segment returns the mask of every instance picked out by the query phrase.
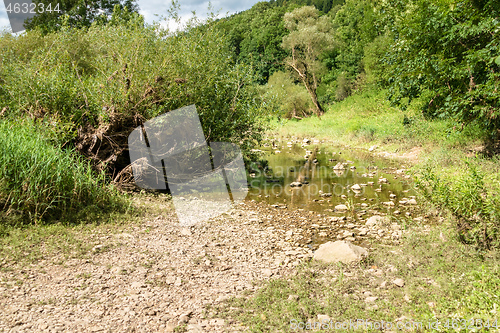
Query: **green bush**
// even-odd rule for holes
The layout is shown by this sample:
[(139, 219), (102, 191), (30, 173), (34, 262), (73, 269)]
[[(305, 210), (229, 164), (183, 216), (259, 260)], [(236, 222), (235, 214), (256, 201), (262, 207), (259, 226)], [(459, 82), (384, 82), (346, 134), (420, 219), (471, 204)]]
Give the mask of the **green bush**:
[(273, 110), (279, 110), (275, 112), (278, 116), (282, 116), (288, 118), (301, 118), (310, 115), (313, 107), (310, 97), (306, 89), (303, 85), (295, 84), (289, 74), (284, 72), (276, 72), (271, 75), (268, 83), (262, 88), (264, 95), (264, 99), (271, 105), (273, 105)]
[(64, 150), (54, 146), (42, 135), (40, 127), (27, 122), (1, 121), (0, 128), (0, 205), (7, 213), (17, 212), (35, 222), (43, 220), (66, 218), (92, 205), (97, 209), (104, 210), (112, 205), (114, 197), (111, 189), (104, 184), (104, 174), (95, 175), (89, 164), (72, 151)]
[(500, 74), (500, 39), (498, 18), (500, 11), (499, 2), (494, 0), (476, 1), (477, 0), (451, 1), (413, 0), (391, 0), (384, 3), (380, 9), (382, 13), (390, 14), (388, 20), (394, 22), (389, 27), (392, 33), (394, 40), (387, 53), (383, 56), (383, 60), (388, 67), (386, 79), (388, 84), (391, 101), (404, 108), (415, 98), (421, 96), (427, 99), (421, 110), (429, 118), (449, 118), (461, 125), (476, 123), (486, 130), (487, 138), (496, 139), (500, 138), (500, 98), (497, 91)]
[(449, 210), (456, 218), (459, 237), (464, 243), (473, 244), (480, 248), (500, 248), (500, 200), (498, 193), (499, 188), (488, 188), (485, 184), (485, 176), (478, 168), (473, 161), (465, 160), (465, 167), (460, 169), (457, 175), (447, 175), (441, 176), (437, 174), (433, 167), (426, 165), (416, 179), (416, 183), (421, 190), (425, 198), (438, 205)]
[(0, 106), (9, 106), (6, 116), (15, 117), (28, 115), (34, 118), (43, 118), (49, 115), (59, 117), (61, 123), (73, 125), (72, 138), (76, 139), (77, 127), (102, 129), (108, 137), (117, 133), (106, 132), (108, 124), (118, 118), (122, 122), (113, 124), (123, 135), (112, 140), (127, 138), (127, 128), (131, 131), (140, 122), (168, 111), (187, 105), (196, 104), (204, 132), (208, 134), (208, 141), (227, 141), (239, 143), (245, 151), (249, 151), (255, 140), (259, 140), (262, 126), (260, 116), (263, 112), (259, 97), (253, 86), (255, 78), (250, 67), (234, 63), (228, 40), (217, 27), (194, 22), (183, 31), (175, 34), (164, 30), (158, 25), (146, 26), (118, 22), (106, 26), (94, 25), (88, 29), (73, 29), (65, 27), (58, 32), (43, 35), (36, 31), (29, 31), (17, 37), (0, 36), (0, 75), (2, 83), (0, 90)]

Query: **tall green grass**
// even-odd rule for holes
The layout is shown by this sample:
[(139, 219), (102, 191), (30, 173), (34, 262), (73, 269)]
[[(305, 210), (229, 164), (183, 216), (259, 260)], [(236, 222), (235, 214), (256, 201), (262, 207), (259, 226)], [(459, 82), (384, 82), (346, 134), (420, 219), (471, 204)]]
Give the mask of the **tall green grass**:
[(43, 134), (40, 127), (26, 121), (4, 121), (0, 121), (0, 210), (4, 211), (3, 218), (7, 215), (21, 215), (31, 221), (38, 222), (53, 219), (69, 218), (83, 209), (93, 208), (97, 210), (105, 210), (116, 203), (112, 189), (105, 183), (105, 174), (95, 174), (88, 162), (71, 150), (62, 150), (51, 143)]
[(477, 160), (466, 160), (456, 173), (439, 171), (436, 167), (429, 164), (421, 168), (416, 177), (416, 182), (425, 198), (444, 209), (448, 209), (455, 217), (459, 237), (463, 242), (471, 244), (483, 249), (493, 248), (500, 248), (500, 198), (498, 194), (500, 190), (500, 183), (489, 180), (479, 167), (481, 167)]

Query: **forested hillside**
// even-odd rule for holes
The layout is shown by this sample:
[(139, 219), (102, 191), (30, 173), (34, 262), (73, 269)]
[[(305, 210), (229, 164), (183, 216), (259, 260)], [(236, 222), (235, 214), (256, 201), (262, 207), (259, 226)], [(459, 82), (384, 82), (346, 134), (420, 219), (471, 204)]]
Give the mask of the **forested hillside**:
[[(315, 59), (305, 56), (303, 65), (318, 78), (317, 92), (320, 103), (330, 103), (341, 100), (360, 89), (386, 88), (393, 103), (404, 109), (416, 98), (423, 98), (426, 106), (421, 110), (429, 117), (454, 118), (459, 126), (464, 126), (472, 122), (479, 122), (494, 138), (498, 133), (499, 105), (498, 88), (500, 61), (499, 30), (499, 3), (495, 1), (382, 1), (368, 0), (356, 1), (275, 1), (258, 3), (249, 10), (216, 22), (226, 33), (231, 42), (235, 60), (252, 65), (260, 84), (266, 83), (275, 71), (283, 71), (295, 74), (292, 78), (297, 83), (301, 82), (299, 74), (286, 64), (286, 58), (292, 55), (292, 48), (283, 44), (290, 31), (285, 25), (285, 15), (305, 5), (312, 5), (317, 10), (315, 14), (299, 13), (294, 19), (298, 24), (298, 38), (309, 38), (298, 43), (294, 50), (317, 48)], [(326, 22), (331, 24), (329, 32), (332, 38), (319, 41), (318, 27)]]

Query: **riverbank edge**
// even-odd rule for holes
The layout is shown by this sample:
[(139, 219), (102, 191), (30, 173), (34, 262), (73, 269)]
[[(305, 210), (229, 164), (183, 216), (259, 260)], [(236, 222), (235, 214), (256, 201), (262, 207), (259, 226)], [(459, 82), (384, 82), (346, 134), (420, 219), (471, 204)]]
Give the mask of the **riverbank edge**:
[[(356, 319), (397, 323), (421, 322), (423, 327), (414, 326), (413, 330), (419, 332), (432, 330), (437, 319), (439, 331), (456, 331), (450, 320), (459, 318), (475, 325), (477, 318), (496, 324), (498, 302), (488, 295), (494, 295), (500, 286), (499, 271), (499, 255), (497, 251), (483, 251), (460, 242), (456, 230), (456, 220), (450, 212), (420, 198), (423, 210), (439, 217), (440, 223), (431, 226), (408, 220), (404, 226), (404, 236), (400, 245), (376, 245), (366, 261), (352, 265), (323, 265), (313, 261), (301, 267), (295, 276), (266, 284), (257, 293), (245, 298), (235, 298), (222, 311), (237, 318), (257, 332), (274, 331), (294, 331), (301, 326), (314, 330), (314, 323), (325, 321), (331, 325)], [(403, 113), (389, 106), (377, 94), (375, 100), (383, 106), (382, 116), (389, 130), (379, 137), (369, 133), (368, 138), (363, 134), (363, 128), (372, 128), (376, 133), (381, 115), (370, 111), (366, 117), (353, 115), (353, 106), (364, 107), (372, 102), (361, 96), (355, 96), (330, 108), (321, 120), (314, 117), (301, 120), (274, 120), (273, 127), (267, 134), (267, 138), (281, 141), (310, 139), (338, 146), (367, 150), (378, 156), (409, 163), (417, 171), (430, 164), (442, 163), (441, 174), (456, 173), (464, 168), (464, 162), (473, 159), (485, 171), (498, 169), (498, 159), (490, 159), (480, 156), (485, 144), (470, 129), (460, 132), (453, 130), (455, 137), (440, 141), (436, 139), (440, 133), (429, 135), (433, 128), (445, 133), (450, 122), (427, 123), (414, 107), (409, 111), (410, 119), (416, 126), (418, 135), (411, 138), (411, 129), (398, 121)], [(344, 116), (349, 120), (328, 129), (332, 118), (340, 119)], [(401, 288), (393, 284), (396, 275), (400, 275), (405, 283)], [(340, 127), (357, 129), (343, 131), (341, 135), (331, 136), (326, 134), (338, 132)], [(498, 328), (480, 326), (475, 326), (480, 332)], [(368, 326), (358, 326), (357, 331), (372, 331)], [(386, 332), (398, 331), (393, 328), (384, 327)], [(363, 118), (364, 124), (360, 126), (357, 118)], [(291, 319), (288, 323), (283, 322), (285, 318)], [(309, 295), (317, 295), (313, 300)]]

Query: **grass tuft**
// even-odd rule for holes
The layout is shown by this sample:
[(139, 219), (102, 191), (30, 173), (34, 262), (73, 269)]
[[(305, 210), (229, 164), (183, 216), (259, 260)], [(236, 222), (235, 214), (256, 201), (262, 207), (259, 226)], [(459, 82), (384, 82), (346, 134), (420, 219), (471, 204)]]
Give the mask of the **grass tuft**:
[(101, 213), (113, 208), (117, 208), (119, 201), (112, 188), (105, 184), (105, 176), (94, 172), (88, 162), (71, 150), (62, 150), (52, 145), (39, 129), (29, 122), (25, 121), (1, 121), (0, 129), (0, 206), (3, 210), (2, 222), (15, 221), (17, 216), (17, 222), (28, 221), (36, 223), (56, 219), (75, 217), (80, 213)]

